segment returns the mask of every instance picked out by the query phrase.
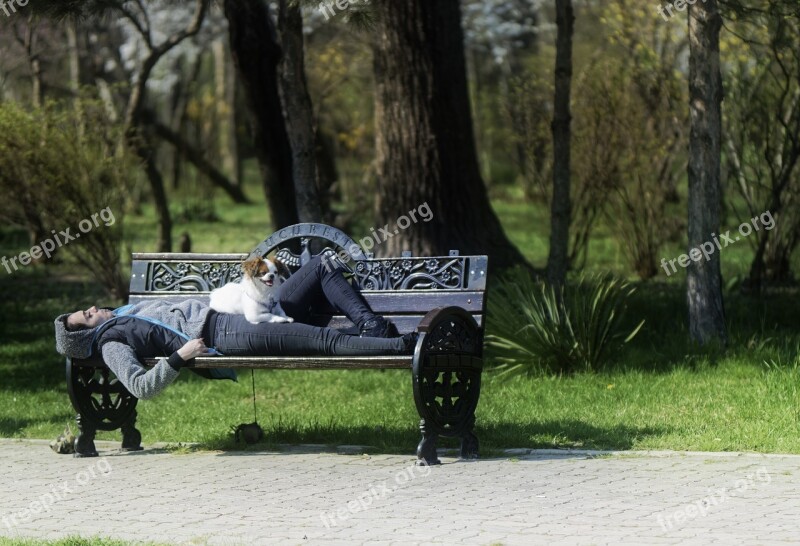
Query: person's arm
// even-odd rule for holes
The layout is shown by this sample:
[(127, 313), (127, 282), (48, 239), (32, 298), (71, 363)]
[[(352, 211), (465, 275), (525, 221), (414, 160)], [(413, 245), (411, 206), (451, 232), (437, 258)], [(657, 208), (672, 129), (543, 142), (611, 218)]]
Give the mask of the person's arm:
[(190, 360), (198, 356), (210, 354), (202, 339), (194, 339), (187, 342), (177, 351), (167, 358), (161, 357), (154, 367), (148, 370), (139, 361), (133, 348), (120, 342), (109, 342), (103, 345), (102, 351), (103, 359), (108, 366), (130, 393), (140, 399), (148, 399), (154, 397), (177, 378), (182, 367)]
[(125, 344), (117, 342), (109, 342), (103, 345), (102, 351), (103, 359), (107, 365), (129, 392), (137, 398), (143, 400), (151, 398), (158, 394), (178, 377), (180, 369), (185, 363), (177, 351), (168, 358), (160, 358), (154, 368), (148, 369), (140, 363), (133, 348)]

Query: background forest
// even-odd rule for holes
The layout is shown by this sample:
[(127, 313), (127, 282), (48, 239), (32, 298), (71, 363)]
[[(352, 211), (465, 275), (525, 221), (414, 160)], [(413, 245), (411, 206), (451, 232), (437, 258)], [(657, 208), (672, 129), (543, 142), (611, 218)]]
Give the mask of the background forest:
[[(533, 373), (487, 387), (482, 405), (490, 445), (664, 446), (706, 449), (799, 450), (797, 403), (799, 333), (795, 309), (800, 229), (800, 9), (796, 1), (726, 0), (693, 3), (621, 0), (441, 0), (318, 2), (115, 0), (31, 0), (24, 8), (7, 0), (0, 13), (0, 254), (10, 259), (101, 210), (112, 210), (114, 218), (48, 255), (0, 268), (3, 320), (0, 330), (0, 365), (14, 377), (0, 388), (27, 395), (0, 400), (0, 435), (47, 435), (67, 417), (59, 359), (52, 349), (50, 320), (58, 312), (99, 302), (121, 303), (127, 294), (131, 251), (248, 252), (278, 227), (314, 220), (337, 226), (357, 240), (426, 201), (434, 215), (371, 250), (379, 257), (401, 253), (489, 253), (491, 273), (487, 351), (498, 371)], [(260, 374), (267, 402), (288, 401), (299, 422), (275, 421), (271, 438), (288, 441), (327, 440), (343, 431), (301, 400), (311, 378), (282, 377), (278, 391), (273, 373)], [(170, 406), (182, 399), (232, 396), (227, 387), (207, 387), (187, 378), (169, 401), (141, 411), (159, 440), (216, 439), (229, 413), (182, 426), (166, 422)], [(352, 392), (380, 392), (386, 376), (336, 379), (330, 397), (349, 401)], [(388, 447), (406, 443), (405, 417), (392, 416), (380, 438), (364, 425), (362, 441)], [(709, 259), (679, 261), (683, 254), (728, 232)], [(775, 430), (749, 419), (775, 413)], [(719, 105), (719, 127), (702, 122)], [(341, 422), (370, 418), (354, 412)], [(709, 407), (712, 391), (722, 405)]]

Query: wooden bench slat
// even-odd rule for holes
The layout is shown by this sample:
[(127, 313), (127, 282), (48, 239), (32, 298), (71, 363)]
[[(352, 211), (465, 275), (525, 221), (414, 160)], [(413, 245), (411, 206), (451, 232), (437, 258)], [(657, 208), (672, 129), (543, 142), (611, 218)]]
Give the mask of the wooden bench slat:
[[(232, 356), (214, 357), (196, 357), (194, 364), (185, 367), (198, 369), (219, 367), (241, 369), (385, 369), (410, 369), (412, 365), (412, 355), (398, 355), (396, 356), (323, 356), (289, 357), (285, 356), (273, 357)], [(158, 359), (145, 359), (145, 365), (154, 366)]]
[(132, 262), (140, 261), (144, 261), (148, 262), (153, 261), (188, 261), (197, 262), (218, 261), (222, 262), (227, 261), (233, 263), (238, 263), (247, 258), (248, 254), (232, 253), (131, 253)]
[[(414, 315), (396, 315), (384, 314), (383, 316), (392, 322), (397, 328), (400, 334), (414, 331), (424, 316), (424, 314)], [(316, 317), (311, 321), (314, 325), (323, 326), (344, 330), (354, 326), (344, 315), (330, 317)], [(479, 314), (472, 314), (479, 327), (483, 327), (483, 316)]]
[[(482, 313), (485, 292), (471, 291), (392, 291), (372, 292), (362, 291), (362, 294), (372, 310), (376, 313), (383, 314), (425, 313), (431, 309), (439, 307), (457, 306), (474, 313)], [(151, 293), (131, 294), (129, 298), (129, 303), (137, 303), (150, 300), (165, 300), (179, 302), (188, 299), (195, 299), (208, 302), (208, 293), (189, 293), (185, 292), (165, 293)], [(326, 313), (332, 310), (321, 310)]]
[[(448, 305), (437, 305), (437, 306), (426, 308), (420, 312), (404, 314), (375, 310), (375, 311), (394, 323), (400, 333), (402, 334), (413, 331), (422, 319), (426, 312), (436, 307), (445, 307)], [(344, 315), (328, 315), (316, 314), (310, 321), (311, 324), (318, 326), (326, 326), (343, 330), (349, 329), (353, 327), (353, 323)], [(151, 300), (166, 299), (161, 297), (139, 296), (130, 296), (130, 303), (137, 303), (144, 300)], [(474, 310), (471, 314), (476, 321), (479, 327), (483, 327), (483, 312)], [(175, 301), (180, 301), (191, 297), (190, 295)], [(202, 299), (200, 296), (195, 299)]]

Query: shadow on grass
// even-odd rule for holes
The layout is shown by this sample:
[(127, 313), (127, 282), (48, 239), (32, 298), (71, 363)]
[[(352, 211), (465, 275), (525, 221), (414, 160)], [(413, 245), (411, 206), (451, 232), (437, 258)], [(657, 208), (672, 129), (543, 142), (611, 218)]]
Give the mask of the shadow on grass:
[(57, 390), (67, 395), (65, 361), (53, 359), (51, 355), (49, 358), (37, 359), (32, 358), (28, 364), (22, 365), (6, 364), (0, 365), (0, 369), (4, 375), (3, 385), (0, 391), (5, 396), (15, 393), (39, 393), (45, 391)]
[(3, 396), (7, 393), (33, 393), (49, 390), (60, 390), (67, 396), (65, 380), (65, 359), (55, 352), (53, 321), (57, 315), (93, 304), (113, 304), (95, 283), (76, 280), (63, 280), (64, 270), (59, 267), (46, 267), (39, 266), (26, 268), (0, 279), (0, 358), (0, 372)]
[[(479, 439), (482, 456), (503, 456), (503, 450), (509, 448), (617, 450), (628, 450), (633, 448), (637, 442), (651, 436), (659, 436), (672, 431), (666, 427), (642, 427), (619, 425), (600, 427), (581, 421), (571, 420), (557, 420), (523, 425), (518, 423), (500, 423), (485, 427), (477, 426), (476, 433)], [(399, 429), (376, 432), (374, 427), (351, 427), (335, 425), (330, 427), (301, 430), (290, 426), (277, 431), (265, 426), (266, 439), (256, 444), (236, 443), (231, 435), (220, 435), (198, 445), (196, 449), (205, 450), (218, 450), (232, 454), (269, 450), (276, 450), (292, 453), (318, 453), (324, 445), (329, 452), (340, 452), (339, 446), (363, 446), (363, 450), (355, 452), (406, 455), (414, 455), (421, 436), (412, 429)], [(459, 450), (460, 438), (439, 437), (437, 448)], [(286, 446), (291, 446), (290, 450), (286, 451)]]
[(68, 423), (73, 426), (73, 430), (77, 431), (77, 427), (74, 424), (74, 414), (68, 413), (55, 414), (48, 417), (30, 418), (0, 417), (0, 437), (8, 438), (13, 437), (20, 431), (30, 426), (45, 423)]

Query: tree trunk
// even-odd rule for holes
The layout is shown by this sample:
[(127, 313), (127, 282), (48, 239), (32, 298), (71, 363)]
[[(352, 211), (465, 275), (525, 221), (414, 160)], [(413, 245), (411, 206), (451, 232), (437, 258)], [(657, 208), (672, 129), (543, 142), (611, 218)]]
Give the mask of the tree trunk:
[(38, 108), (42, 105), (43, 99), (42, 70), (40, 58), (36, 43), (36, 26), (34, 22), (32, 14), (28, 19), (26, 29), (23, 45), (25, 49), (29, 67), (31, 74), (31, 101), (33, 106)]
[(240, 186), (241, 182), (238, 167), (235, 128), (235, 75), (227, 61), (229, 54), (229, 44), (224, 40), (217, 40), (212, 45), (214, 57), (214, 67), (218, 122), (219, 126), (219, 146), (222, 170), (228, 178), (232, 179), (235, 185)]
[(572, 63), (572, 40), (574, 24), (574, 16), (571, 0), (556, 0), (557, 43), (556, 49), (554, 112), (552, 125), (554, 157), (553, 172), (553, 192), (551, 206), (551, 222), (550, 245), (547, 266), (548, 281), (554, 285), (564, 285), (569, 264), (569, 229), (571, 213), (570, 192), (570, 169), (571, 149), (570, 142), (571, 134), (570, 130), (571, 116), (570, 108)]
[(229, 25), (231, 54), (252, 112), (254, 140), (266, 197), (274, 230), (298, 222), (294, 188), (292, 182), (292, 167), (291, 152), (278, 90), (277, 71), (281, 54), (274, 27), (266, 0), (250, 0), (246, 1), (224, 0), (224, 9)]
[(148, 80), (154, 68), (161, 58), (184, 40), (197, 34), (205, 18), (209, 5), (209, 0), (196, 0), (195, 14), (187, 27), (171, 35), (157, 46), (149, 46), (148, 56), (144, 59), (135, 80), (128, 101), (125, 117), (125, 128), (126, 142), (144, 162), (146, 173), (150, 184), (158, 219), (159, 229), (158, 252), (170, 252), (172, 247), (171, 236), (171, 228), (172, 224), (163, 179), (155, 160), (155, 151), (151, 137), (142, 131), (142, 121)]
[(73, 21), (69, 21), (65, 23), (65, 32), (67, 37), (68, 47), (69, 83), (69, 89), (73, 95), (74, 103), (78, 110), (77, 114), (80, 115), (79, 103), (80, 87), (80, 61), (78, 40), (77, 33), (77, 22)]
[(158, 231), (157, 252), (172, 252), (171, 232), (172, 224), (162, 176), (156, 164), (154, 147), (147, 141), (140, 141), (134, 136), (130, 138), (129, 143), (143, 162), (152, 193), (158, 222)]
[(333, 141), (331, 137), (319, 130), (316, 130), (316, 155), (318, 174), (318, 189), (323, 222), (330, 225), (336, 225), (336, 215), (332, 208), (332, 201), (341, 199), (340, 188), (337, 184), (339, 177), (336, 164)]
[[(188, 106), (191, 99), (194, 83), (198, 81), (200, 70), (202, 66), (202, 55), (197, 55), (195, 61), (191, 64), (187, 75), (179, 79), (174, 89), (171, 104), (171, 121), (172, 131), (183, 138), (186, 133), (185, 129), (188, 121)], [(172, 186), (176, 191), (180, 188), (183, 171), (183, 159), (185, 155), (181, 147), (177, 147), (173, 150), (172, 159)], [(184, 62), (180, 58), (176, 61), (174, 69), (178, 74), (183, 74)]]
[(213, 185), (225, 191), (236, 204), (246, 204), (250, 202), (244, 194), (241, 187), (235, 184), (206, 159), (202, 151), (189, 144), (181, 135), (175, 132), (167, 126), (154, 119), (149, 122), (156, 135), (174, 146), (178, 154), (189, 161), (204, 175), (208, 178)]
[(280, 68), (280, 90), (282, 102), (288, 123), (287, 130), (292, 152), (292, 168), (298, 215), (301, 222), (320, 222), (322, 217), (318, 188), (318, 174), (316, 154), (316, 139), (311, 101), (307, 87), (304, 63), (303, 22), (299, 4), (288, 5), (288, 0), (280, 0), (279, 20), (278, 25), (283, 52)]
[(374, 67), (376, 86), (376, 151), (380, 198), (377, 228), (389, 223), (389, 231), (380, 237), (386, 241), (373, 250), (378, 255), (397, 255), (406, 248), (416, 254), (444, 253), (453, 248), (465, 254), (485, 253), (491, 256), (493, 266), (501, 268), (525, 262), (524, 257), (508, 239), (490, 204), (477, 162), (467, 85), (459, 0), (378, 0), (374, 4), (378, 11)]
[[(719, 36), (721, 21), (716, 0), (691, 4), (689, 10), (690, 67), (689, 82), (691, 126), (688, 167), (689, 195), (688, 208), (688, 249), (696, 249), (705, 242), (712, 240), (712, 233), (718, 233), (720, 224), (721, 188), (720, 177), (722, 81), (720, 71)], [(721, 284), (720, 255), (715, 251), (707, 261), (701, 256), (699, 260), (690, 262), (687, 272), (687, 293), (689, 313), (689, 329), (691, 340), (702, 344), (715, 340), (726, 342), (727, 338)]]

